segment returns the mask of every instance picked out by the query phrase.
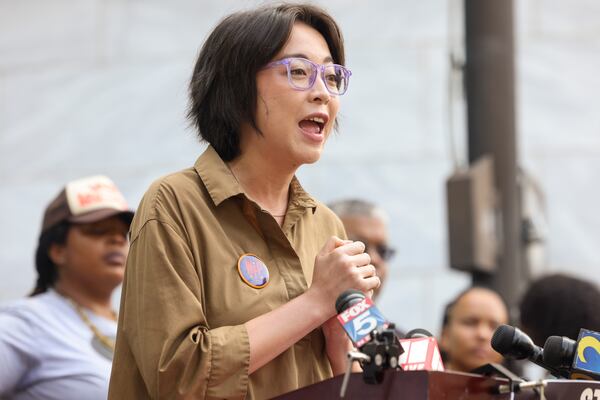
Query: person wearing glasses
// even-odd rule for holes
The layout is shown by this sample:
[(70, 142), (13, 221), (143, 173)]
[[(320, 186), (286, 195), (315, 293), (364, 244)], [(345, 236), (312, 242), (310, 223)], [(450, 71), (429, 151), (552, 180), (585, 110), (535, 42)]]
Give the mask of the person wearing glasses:
[(351, 73), (345, 65), (344, 46), (340, 29), (330, 15), (316, 6), (300, 4), (280, 4), (235, 13), (223, 19), (209, 35), (200, 52), (191, 78), (189, 119), (196, 125), (200, 139), (209, 145), (191, 168), (163, 177), (151, 185), (142, 200), (130, 229), (131, 245), (122, 292), (118, 331), (109, 392), (109, 399), (165, 398), (224, 399), (260, 399), (269, 398), (344, 372), (350, 343), (336, 319), (335, 300), (347, 288), (369, 292), (381, 285), (363, 243), (345, 240), (343, 225), (334, 213), (304, 190), (295, 175), (300, 166), (317, 162), (335, 125), (341, 97), (347, 91)]
[(117, 327), (116, 314), (112, 307), (111, 294), (122, 283), (128, 248), (127, 232), (133, 215), (120, 191), (109, 178), (99, 175), (79, 179), (69, 182), (45, 209), (35, 260), (38, 279), (30, 297), (16, 300), (0, 306), (0, 398), (17, 400), (36, 399), (60, 400), (79, 399), (106, 399)]
[(385, 212), (374, 204), (368, 201), (360, 199), (342, 199), (328, 204), (328, 206), (342, 221), (349, 239), (361, 242), (365, 244), (365, 252), (368, 253), (371, 259), (371, 263), (375, 266), (377, 275), (380, 279), (381, 283), (380, 287), (374, 290), (373, 299), (376, 299), (384, 286), (388, 273), (388, 262), (392, 259), (395, 254), (395, 249), (389, 246), (388, 241), (388, 228), (387, 230), (388, 219)]

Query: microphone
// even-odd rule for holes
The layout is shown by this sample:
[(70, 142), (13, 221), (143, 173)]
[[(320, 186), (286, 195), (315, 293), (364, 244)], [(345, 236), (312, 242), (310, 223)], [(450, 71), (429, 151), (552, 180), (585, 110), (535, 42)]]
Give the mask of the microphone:
[[(394, 324), (388, 322), (374, 305), (372, 301), (361, 292), (356, 290), (347, 290), (340, 295), (336, 301), (337, 318), (354, 345), (359, 349), (360, 353), (350, 352), (349, 359), (360, 360), (363, 368), (363, 380), (367, 383), (374, 384), (383, 382), (384, 370), (390, 368), (394, 369), (398, 367), (398, 359), (403, 350), (399, 344), (394, 331)], [(344, 393), (348, 380), (351, 363), (348, 368), (342, 387)]]
[(406, 333), (404, 339), (419, 338), (433, 337), (433, 334), (431, 333), (425, 329), (417, 328), (415, 328)]
[(417, 370), (440, 371), (445, 371), (444, 367), (439, 349), (436, 340), (430, 332), (424, 329), (417, 328), (410, 331), (406, 334), (404, 339), (400, 339), (400, 343), (404, 351), (400, 356), (399, 363), (403, 370)]
[(347, 290), (340, 295), (336, 301), (335, 307), (338, 313), (337, 319), (341, 324), (355, 346), (355, 347), (360, 348), (371, 339), (371, 332), (378, 328), (381, 330), (387, 329), (390, 325), (380, 312), (375, 306), (371, 299), (366, 297), (362, 292), (355, 290)]
[(567, 337), (553, 336), (548, 337), (544, 345), (545, 349), (543, 359), (547, 364), (557, 368), (566, 370), (569, 379), (600, 380), (600, 333), (585, 329), (580, 329), (578, 340), (575, 341)]
[(564, 372), (545, 363), (543, 358), (544, 350), (538, 346), (534, 344), (531, 338), (519, 329), (509, 325), (500, 325), (495, 331), (491, 340), (491, 344), (493, 349), (505, 357), (519, 360), (526, 359), (536, 364), (549, 371), (554, 375), (558, 377), (566, 377)]

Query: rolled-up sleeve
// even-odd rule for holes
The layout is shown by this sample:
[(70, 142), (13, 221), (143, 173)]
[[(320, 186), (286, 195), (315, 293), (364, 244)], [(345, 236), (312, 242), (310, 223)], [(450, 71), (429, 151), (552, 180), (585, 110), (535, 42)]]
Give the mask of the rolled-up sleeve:
[(136, 392), (128, 390), (121, 391), (119, 387), (130, 385), (125, 379), (141, 379), (150, 398), (170, 399), (244, 398), (248, 389), (248, 372), (250, 353), (249, 340), (245, 325), (219, 327), (211, 329), (208, 325), (203, 303), (202, 271), (190, 248), (187, 237), (170, 223), (156, 219), (149, 219), (136, 233), (132, 233), (131, 243), (122, 295), (121, 311), (115, 358), (113, 364), (110, 398), (119, 398)]

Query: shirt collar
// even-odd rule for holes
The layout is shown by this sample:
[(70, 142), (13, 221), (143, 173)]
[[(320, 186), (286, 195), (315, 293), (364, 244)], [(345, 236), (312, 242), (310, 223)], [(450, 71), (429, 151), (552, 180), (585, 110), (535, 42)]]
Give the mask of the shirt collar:
[[(245, 194), (241, 186), (225, 162), (220, 157), (210, 144), (197, 160), (194, 167), (204, 184), (215, 205), (218, 206), (227, 199), (241, 194)], [(297, 206), (305, 208), (311, 208), (314, 214), (318, 203), (306, 192), (300, 184), (296, 176), (293, 176), (290, 186), (290, 203)]]
[(296, 176), (294, 176), (290, 185), (291, 192), (290, 195), (291, 199), (291, 203), (306, 208), (312, 208), (313, 214), (315, 211), (317, 206), (317, 202), (305, 191), (298, 180)]
[(241, 186), (227, 165), (220, 157), (213, 147), (209, 145), (205, 151), (200, 156), (195, 163), (194, 167), (204, 184), (215, 205), (219, 206), (224, 200), (242, 193), (243, 191)]

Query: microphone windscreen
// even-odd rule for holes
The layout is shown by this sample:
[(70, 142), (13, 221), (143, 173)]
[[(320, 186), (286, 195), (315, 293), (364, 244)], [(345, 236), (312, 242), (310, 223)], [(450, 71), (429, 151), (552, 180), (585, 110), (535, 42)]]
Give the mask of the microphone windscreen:
[(512, 326), (508, 325), (500, 325), (496, 330), (493, 335), (491, 341), (492, 348), (499, 353), (505, 355), (503, 354), (509, 353), (513, 345), (515, 333), (516, 329)]
[(558, 336), (551, 336), (547, 338), (544, 346), (543, 361), (550, 366), (557, 368), (570, 367), (576, 352), (576, 342), (570, 338)]
[(496, 330), (493, 335), (491, 342), (492, 348), (499, 353), (506, 357), (511, 357), (517, 359), (533, 358), (541, 357), (542, 349), (534, 344), (530, 337), (517, 328), (509, 325), (501, 325)]
[(433, 337), (432, 333), (424, 329), (418, 328), (411, 330), (405, 334), (405, 338), (407, 339), (414, 338), (420, 338)]
[(345, 310), (354, 304), (360, 301), (365, 298), (365, 294), (357, 290), (350, 289), (343, 292), (337, 299), (335, 305), (336, 310), (338, 314)]

